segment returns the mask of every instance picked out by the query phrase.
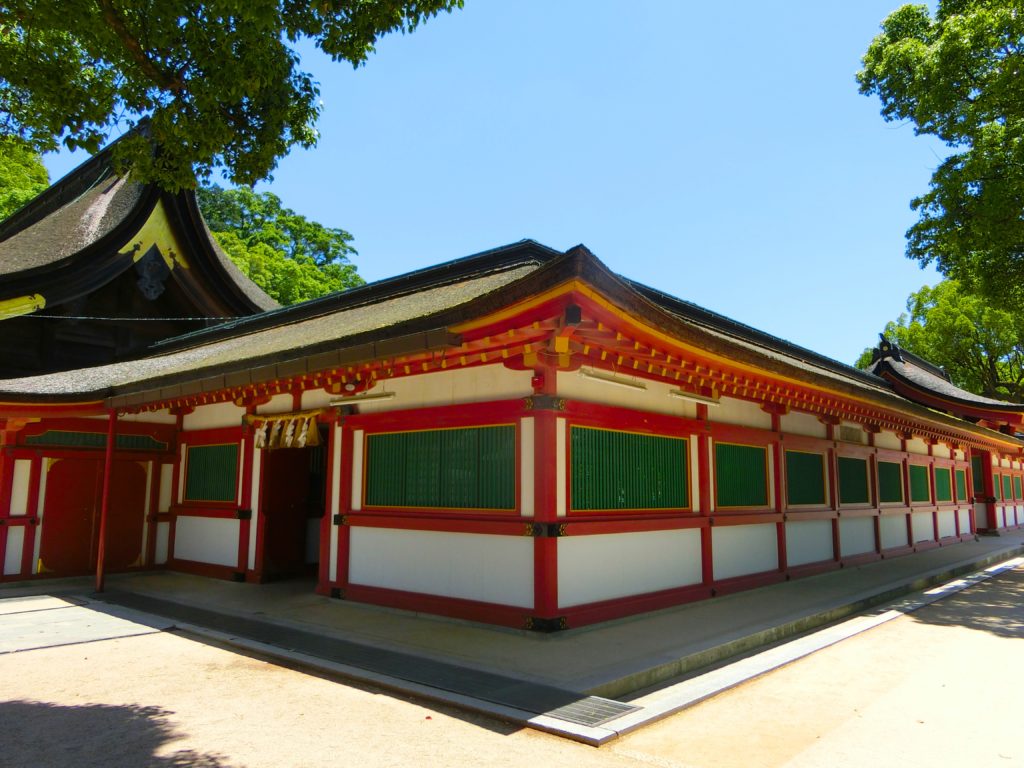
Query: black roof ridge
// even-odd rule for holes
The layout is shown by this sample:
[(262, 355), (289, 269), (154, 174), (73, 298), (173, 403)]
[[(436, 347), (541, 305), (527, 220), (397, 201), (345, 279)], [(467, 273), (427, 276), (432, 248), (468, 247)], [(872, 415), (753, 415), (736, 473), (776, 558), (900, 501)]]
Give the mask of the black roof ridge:
[(114, 147), (138, 128), (126, 132), (107, 145), (101, 150), (65, 174), (5, 219), (0, 222), (0, 243), (32, 226), (66, 205), (74, 201), (98, 183), (113, 173), (111, 161)]
[(623, 280), (666, 310), (736, 338), (770, 348), (782, 353), (822, 367), (845, 376), (852, 376), (866, 383), (888, 388), (888, 382), (878, 375), (855, 367), (758, 329), (687, 300), (679, 298), (626, 277), (620, 276)]
[(156, 342), (149, 347), (150, 356), (208, 343), (224, 338), (311, 319), (343, 309), (351, 309), (403, 296), (428, 288), (440, 287), (472, 275), (481, 276), (531, 262), (543, 264), (564, 254), (528, 237), (518, 241), (438, 264), (375, 281), (296, 304), (288, 305), (228, 321)]
[[(899, 351), (899, 356), (905, 362), (909, 361), (930, 373), (952, 383), (949, 373), (943, 368), (914, 353), (907, 350), (894, 342), (889, 343)], [(889, 357), (893, 357), (890, 353)]]

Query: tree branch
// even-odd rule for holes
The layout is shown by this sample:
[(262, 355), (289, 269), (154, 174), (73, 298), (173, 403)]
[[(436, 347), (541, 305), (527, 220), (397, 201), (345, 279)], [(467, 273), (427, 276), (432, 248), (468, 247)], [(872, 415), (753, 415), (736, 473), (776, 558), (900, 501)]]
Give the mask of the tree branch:
[(178, 92), (184, 88), (184, 83), (179, 74), (170, 75), (159, 68), (146, 54), (140, 42), (127, 28), (122, 18), (111, 0), (97, 0), (105, 22), (123, 44), (133, 59), (139, 66), (145, 75), (162, 90), (173, 92)]

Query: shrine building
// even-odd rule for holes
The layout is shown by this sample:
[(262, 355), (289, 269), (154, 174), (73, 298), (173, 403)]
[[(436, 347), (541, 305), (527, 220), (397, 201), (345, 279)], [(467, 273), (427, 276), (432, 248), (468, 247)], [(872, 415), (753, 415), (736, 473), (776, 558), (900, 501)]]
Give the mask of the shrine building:
[[(582, 245), (563, 252), (527, 240), (293, 306), (278, 308), (235, 269), (211, 240), (191, 194), (167, 195), (111, 176), (101, 156), (0, 225), (0, 562), (3, 582), (160, 568), (253, 583), (296, 577), (324, 596), (544, 631), (574, 627), (959, 542), (1024, 524), (1024, 444), (1018, 437), (1024, 406), (978, 397), (953, 386), (943, 371), (883, 340), (870, 371), (857, 370), (614, 273)], [(155, 320), (113, 324), (93, 317), (149, 317)]]

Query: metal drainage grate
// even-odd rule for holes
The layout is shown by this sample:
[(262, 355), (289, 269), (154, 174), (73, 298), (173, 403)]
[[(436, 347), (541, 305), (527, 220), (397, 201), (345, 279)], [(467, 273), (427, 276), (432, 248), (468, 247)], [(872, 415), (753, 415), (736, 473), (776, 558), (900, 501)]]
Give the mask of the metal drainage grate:
[(581, 725), (595, 727), (629, 713), (639, 710), (640, 707), (616, 701), (594, 696), (590, 696), (542, 713), (546, 716)]

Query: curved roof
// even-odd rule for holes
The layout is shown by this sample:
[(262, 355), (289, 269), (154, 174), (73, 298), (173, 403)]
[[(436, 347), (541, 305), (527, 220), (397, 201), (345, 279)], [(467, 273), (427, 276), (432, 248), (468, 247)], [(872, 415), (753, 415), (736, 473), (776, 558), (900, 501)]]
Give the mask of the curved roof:
[(873, 361), (868, 371), (890, 382), (896, 391), (908, 398), (929, 406), (948, 412), (961, 418), (1018, 424), (1024, 421), (1024, 404), (1009, 402), (975, 394), (956, 386), (945, 371), (924, 359), (902, 349), (893, 342), (884, 338), (873, 352)]
[[(115, 174), (112, 161), (114, 143), (81, 165), (0, 223), (0, 298), (38, 292), (45, 285), (48, 304), (52, 295), (59, 303), (92, 291), (132, 264), (131, 258), (118, 258), (120, 252), (161, 200), (173, 211), (193, 252), (189, 261), (198, 261), (209, 285), (204, 289), (237, 314), (249, 314), (280, 306), (236, 267), (216, 243), (204, 222), (192, 191), (169, 196), (155, 186), (138, 184)], [(54, 291), (56, 283), (67, 290)]]

